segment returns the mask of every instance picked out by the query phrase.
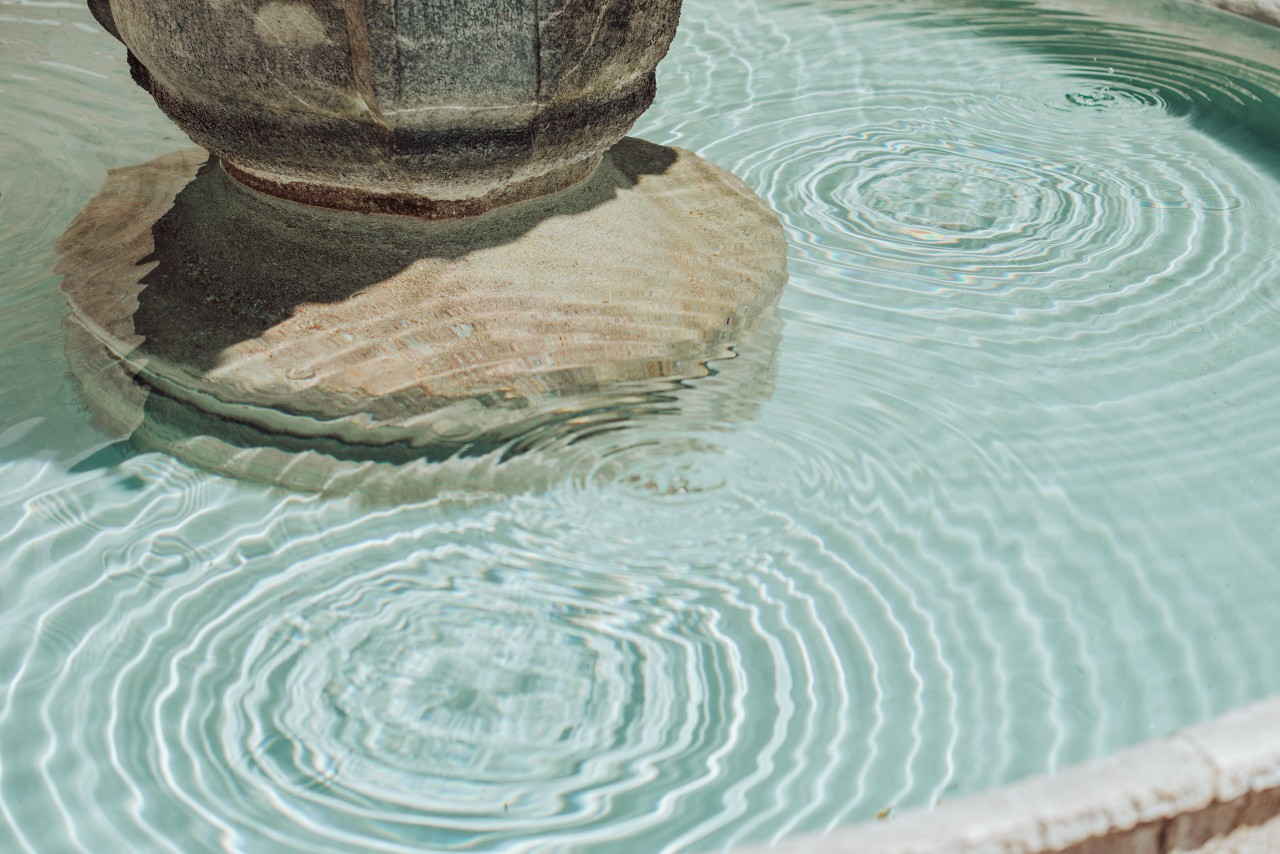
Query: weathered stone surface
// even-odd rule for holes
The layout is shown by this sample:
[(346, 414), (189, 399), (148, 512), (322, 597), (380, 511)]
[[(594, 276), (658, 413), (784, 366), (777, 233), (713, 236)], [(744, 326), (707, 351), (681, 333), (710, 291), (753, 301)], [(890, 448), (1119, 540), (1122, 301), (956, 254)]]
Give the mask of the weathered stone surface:
[[(656, 394), (672, 397), (671, 411), (719, 422), (747, 418), (772, 387), (776, 304), (785, 280), (785, 239), (770, 210), (735, 177), (686, 152), (628, 139), (614, 148), (591, 179), (561, 193), (468, 219), (439, 222), (323, 210), (255, 193), (234, 182), (201, 150), (190, 150), (116, 172), (64, 235), (59, 270), (72, 312), (71, 363), (103, 425), (217, 470), (311, 488), (346, 490), (371, 479), (369, 467), (485, 452), (556, 419), (626, 418), (627, 406), (648, 407)], [(708, 374), (711, 360), (718, 374), (706, 389), (681, 386)]]
[(1245, 826), (1237, 829), (1228, 835), (1214, 839), (1201, 848), (1195, 850), (1193, 854), (1276, 854), (1280, 849), (1280, 818), (1276, 818), (1263, 825), (1255, 827)]
[(674, 35), (681, 0), (282, 0), (88, 0), (97, 19), (128, 46), (133, 77), (193, 139), (222, 158), (239, 178), (268, 193), (337, 207), (435, 217), (466, 216), (561, 189), (591, 175), (603, 152), (617, 142), (654, 97), (654, 70)]

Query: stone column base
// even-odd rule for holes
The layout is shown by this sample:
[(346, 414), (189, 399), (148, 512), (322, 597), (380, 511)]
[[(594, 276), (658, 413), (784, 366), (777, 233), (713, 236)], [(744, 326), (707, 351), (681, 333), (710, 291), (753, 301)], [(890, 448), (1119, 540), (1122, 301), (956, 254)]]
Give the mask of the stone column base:
[(442, 221), (338, 212), (289, 202), (244, 188), (200, 148), (116, 171), (62, 237), (59, 271), (71, 310), (67, 326), (70, 361), (91, 409), (107, 428), (215, 471), (301, 488), (346, 492), (378, 482), (390, 494), (419, 484), (433, 465), (431, 490), (471, 476), (467, 471), (564, 435), (659, 412), (719, 422), (745, 419), (771, 393), (777, 342), (775, 308), (785, 281), (786, 246), (781, 227), (765, 204), (732, 175), (687, 152), (629, 139), (613, 148), (593, 175), (568, 190), (466, 219)]

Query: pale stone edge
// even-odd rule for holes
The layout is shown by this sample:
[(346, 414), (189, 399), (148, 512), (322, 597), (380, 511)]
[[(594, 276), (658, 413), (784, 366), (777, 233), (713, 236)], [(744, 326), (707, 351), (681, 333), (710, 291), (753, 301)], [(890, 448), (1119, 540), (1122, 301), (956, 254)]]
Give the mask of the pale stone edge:
[(805, 836), (753, 851), (823, 854), (1031, 854), (1066, 851), (1070, 854), (1153, 854), (1193, 850), (1238, 828), (1261, 825), (1280, 815), (1280, 698), (1279, 694), (1159, 740), (1149, 742), (1045, 776), (927, 808), (912, 809), (884, 821), (837, 830), (825, 836)]

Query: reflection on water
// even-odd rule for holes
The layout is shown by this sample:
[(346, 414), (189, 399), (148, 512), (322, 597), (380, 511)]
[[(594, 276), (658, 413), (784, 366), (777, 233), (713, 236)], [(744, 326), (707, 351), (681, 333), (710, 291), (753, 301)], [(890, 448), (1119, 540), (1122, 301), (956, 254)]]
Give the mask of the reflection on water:
[[(692, 150), (746, 178), (784, 221), (790, 279), (779, 305), (783, 342), (743, 314), (720, 336), (714, 313), (684, 309), (691, 287), (662, 292), (686, 346), (615, 422), (512, 427), (525, 454), (467, 456), (465, 434), (420, 470), (461, 489), (381, 503), (259, 486), (185, 464), (257, 466), (300, 425), (314, 422), (366, 458), (282, 465), (283, 477), (319, 472), (321, 489), (391, 448), (358, 438), (397, 435), (397, 421), (323, 420), (288, 406), (338, 373), (268, 372), (279, 324), (337, 321), (349, 300), (324, 260), (362, 251), (314, 240), (311, 257), (255, 268), (267, 280), (295, 264), (309, 274), (238, 322), (204, 342), (172, 335), (165, 287), (190, 288), (202, 323), (249, 307), (226, 272), (271, 250), (238, 253), (202, 222), (234, 188), (192, 158), (163, 198), (140, 182), (185, 143), (129, 80), (117, 45), (77, 6), (0, 2), (0, 257), (0, 653), (0, 851), (709, 850), (832, 826), (997, 785), (1111, 750), (1278, 690), (1280, 399), (1280, 182), (1275, 153), (1280, 75), (1275, 32), (1183, 3), (691, 0), (639, 136)], [(86, 278), (56, 275), (58, 235), (117, 191), (121, 208), (93, 279), (116, 269), (136, 294), (90, 333)], [(518, 391), (526, 409), (474, 404), (474, 413), (532, 413), (575, 365)], [(227, 377), (251, 379), (237, 396), (172, 400)], [(530, 346), (466, 376), (529, 371)], [(531, 223), (544, 234), (599, 213), (604, 205)], [(466, 325), (421, 315), (466, 353)], [(665, 364), (647, 354), (591, 364)], [(145, 264), (161, 219), (165, 251)]]
[[(478, 488), (477, 465), (435, 469), (422, 465), (452, 458), (509, 458), (583, 435), (675, 415), (713, 421), (746, 417), (772, 392), (777, 339), (776, 306), (786, 276), (785, 244), (773, 215), (736, 180), (686, 153), (638, 140), (624, 140), (588, 182), (549, 198), (513, 206), (482, 218), (443, 222), (341, 213), (286, 202), (245, 190), (197, 148), (117, 171), (60, 240), (62, 287), (70, 300), (69, 362), (101, 424), (210, 468), (258, 480), (329, 491), (407, 489), (419, 494), (461, 484)], [(540, 458), (537, 469), (550, 473), (555, 464)], [(529, 478), (506, 468), (504, 480)]]

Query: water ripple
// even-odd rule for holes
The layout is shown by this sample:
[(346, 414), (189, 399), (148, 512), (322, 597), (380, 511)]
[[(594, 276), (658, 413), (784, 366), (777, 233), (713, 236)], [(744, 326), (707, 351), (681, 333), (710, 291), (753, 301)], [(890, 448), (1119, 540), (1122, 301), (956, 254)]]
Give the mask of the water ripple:
[[(15, 168), (0, 176), (2, 398), (0, 549), (0, 848), (18, 850), (708, 850), (830, 827), (1004, 783), (1151, 737), (1280, 688), (1275, 655), (1280, 328), (1280, 178), (1272, 148), (1280, 119), (1274, 33), (1190, 7), (1196, 35), (1136, 0), (1099, 18), (1040, 4), (765, 2), (691, 2), (643, 135), (692, 148), (745, 177), (787, 220), (792, 268), (780, 357), (738, 350), (618, 412), (533, 422), (507, 445), (465, 462), (351, 465), (341, 476), (382, 483), (396, 500), (364, 501), (274, 490), (204, 474), (157, 452), (107, 443), (69, 378), (119, 369), (63, 326), (51, 242), (114, 167), (183, 146), (126, 80), (119, 47), (89, 27), (83, 7), (3, 3), (0, 107)], [(734, 371), (774, 387), (772, 399), (714, 392)], [(181, 432), (181, 412), (149, 423), (156, 446)], [(226, 457), (230, 443), (207, 442), (198, 452)], [(397, 478), (425, 486), (412, 501)]]

